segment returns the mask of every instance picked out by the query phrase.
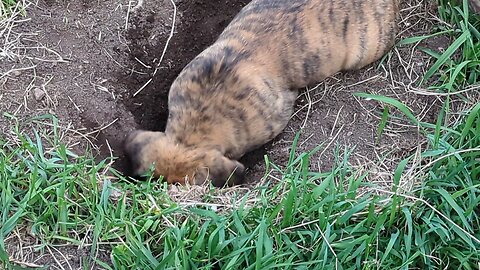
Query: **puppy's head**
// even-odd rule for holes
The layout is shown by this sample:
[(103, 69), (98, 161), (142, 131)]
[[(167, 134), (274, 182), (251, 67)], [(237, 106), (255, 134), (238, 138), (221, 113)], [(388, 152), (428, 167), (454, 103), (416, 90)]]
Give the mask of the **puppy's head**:
[(161, 132), (140, 131), (135, 131), (128, 135), (124, 142), (124, 152), (129, 164), (128, 174), (134, 176), (141, 176), (148, 172), (153, 164), (153, 173), (156, 178), (162, 176), (170, 183), (178, 183), (203, 184), (206, 180), (211, 180), (214, 186), (232, 185), (241, 183), (244, 179), (245, 167), (237, 161), (229, 159), (223, 155), (218, 150), (212, 149), (199, 149), (183, 146)]

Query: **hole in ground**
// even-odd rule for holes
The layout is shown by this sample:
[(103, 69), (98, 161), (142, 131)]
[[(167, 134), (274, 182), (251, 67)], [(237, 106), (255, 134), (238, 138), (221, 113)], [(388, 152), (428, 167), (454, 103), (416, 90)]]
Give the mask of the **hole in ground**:
[[(127, 34), (130, 52), (130, 58), (135, 67), (136, 72), (127, 77), (120, 75), (120, 79), (130, 91), (129, 95), (123, 99), (124, 106), (132, 113), (139, 128), (149, 130), (164, 131), (168, 114), (168, 105), (167, 100), (169, 88), (184, 66), (202, 51), (214, 42), (218, 36), (233, 18), (250, 0), (187, 0), (177, 4), (178, 14), (175, 34), (170, 42), (160, 69), (152, 80), (137, 96), (133, 97), (134, 93), (144, 86), (151, 76), (154, 67), (161, 56), (170, 31), (172, 8), (168, 3), (150, 3), (153, 7), (148, 6), (144, 7), (143, 11), (132, 18), (132, 25)], [(247, 179), (259, 179), (265, 172), (251, 169), (256, 164), (263, 161), (263, 157), (266, 152), (266, 146), (248, 154), (240, 160), (248, 168)], [(116, 162), (116, 170), (125, 171), (126, 162), (121, 149), (116, 149), (120, 159)]]

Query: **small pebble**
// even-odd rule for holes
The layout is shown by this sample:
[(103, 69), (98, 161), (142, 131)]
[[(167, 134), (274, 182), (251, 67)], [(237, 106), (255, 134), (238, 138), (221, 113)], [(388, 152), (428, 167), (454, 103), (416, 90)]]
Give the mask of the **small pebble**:
[(41, 100), (45, 97), (45, 93), (42, 89), (38, 88), (34, 88), (33, 90), (33, 94), (36, 101), (40, 101)]
[(15, 70), (11, 72), (12, 75), (16, 77), (20, 76), (21, 75), (21, 71), (19, 70)]

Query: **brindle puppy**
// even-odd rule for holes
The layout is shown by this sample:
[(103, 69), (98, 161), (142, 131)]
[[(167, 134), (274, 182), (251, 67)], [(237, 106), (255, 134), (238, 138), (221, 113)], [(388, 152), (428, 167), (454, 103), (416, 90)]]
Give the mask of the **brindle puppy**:
[(130, 161), (134, 175), (145, 173), (153, 163), (155, 176), (164, 176), (169, 183), (181, 183), (202, 184), (209, 178), (215, 186), (242, 182), (245, 168), (238, 160), (246, 153), (270, 141), (284, 129), (292, 113), (298, 89), (317, 82), (342, 70), (358, 69), (379, 59), (394, 43), (396, 14), (398, 13), (396, 0), (253, 0), (234, 18), (215, 43), (204, 51), (185, 67), (171, 87), (168, 98), (169, 114), (166, 132), (135, 131), (125, 139), (125, 152)]

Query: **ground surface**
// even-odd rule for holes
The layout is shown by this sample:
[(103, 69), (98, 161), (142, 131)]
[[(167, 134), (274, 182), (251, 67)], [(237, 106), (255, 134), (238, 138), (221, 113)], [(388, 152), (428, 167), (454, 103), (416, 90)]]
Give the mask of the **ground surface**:
[[(127, 132), (137, 128), (160, 130), (164, 129), (167, 113), (167, 93), (172, 82), (185, 65), (212, 42), (221, 31), (248, 0), (200, 0), (176, 1), (176, 14), (170, 1), (145, 1), (139, 9), (134, 8), (137, 2), (128, 0), (80, 1), (41, 0), (27, 8), (27, 16), (16, 22), (12, 32), (2, 35), (4, 45), (0, 67), (0, 111), (9, 113), (21, 120), (48, 113), (58, 116), (60, 125), (69, 135), (65, 138), (80, 154), (91, 143), (98, 148), (99, 159), (112, 155), (120, 158), (114, 166), (120, 170), (124, 167), (121, 143)], [(387, 125), (385, 135), (376, 144), (376, 132), (383, 108), (378, 103), (354, 97), (355, 92), (375, 93), (396, 98), (406, 103), (422, 121), (433, 122), (439, 106), (434, 97), (418, 94), (415, 83), (428, 65), (427, 56), (407, 48), (396, 48), (379, 67), (377, 63), (359, 71), (338, 74), (315, 87), (302, 92), (298, 100), (297, 111), (283, 134), (264, 147), (246, 156), (243, 161), (249, 167), (247, 183), (257, 182), (265, 173), (264, 153), (277, 165), (286, 164), (294, 135), (303, 128), (298, 150), (309, 150), (320, 144), (324, 144), (311, 165), (312, 169), (327, 170), (334, 164), (332, 153), (336, 147), (356, 147), (351, 159), (354, 164), (371, 165), (371, 170), (392, 169), (397, 160), (421, 145), (415, 128), (400, 120), (394, 120)], [(431, 7), (425, 7), (427, 1), (411, 1), (403, 6), (399, 38), (430, 33)], [(424, 45), (440, 51), (448, 46), (449, 40), (437, 39)], [(12, 121), (4, 117), (0, 119), (0, 131), (6, 134)], [(175, 32), (162, 58), (172, 25), (175, 14)], [(379, 181), (390, 181), (390, 175), (379, 175)], [(48, 260), (35, 263), (49, 264)]]

